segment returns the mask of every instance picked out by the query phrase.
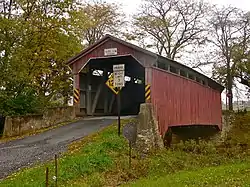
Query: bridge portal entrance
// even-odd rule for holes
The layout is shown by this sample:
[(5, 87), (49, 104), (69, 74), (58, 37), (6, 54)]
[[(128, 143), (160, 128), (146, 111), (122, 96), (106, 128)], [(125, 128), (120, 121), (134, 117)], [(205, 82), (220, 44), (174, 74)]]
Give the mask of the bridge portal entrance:
[(88, 62), (82, 67), (79, 74), (80, 78), (79, 82), (80, 88), (79, 92), (80, 96), (80, 113), (84, 115), (116, 115), (117, 113), (117, 99), (116, 94), (118, 90), (110, 88), (106, 83), (113, 73), (113, 65), (118, 64), (125, 64), (125, 86), (120, 90), (121, 106), (121, 115), (137, 115), (139, 112), (140, 104), (145, 102), (145, 69), (135, 58), (130, 55), (125, 56), (118, 56), (106, 58), (90, 58)]

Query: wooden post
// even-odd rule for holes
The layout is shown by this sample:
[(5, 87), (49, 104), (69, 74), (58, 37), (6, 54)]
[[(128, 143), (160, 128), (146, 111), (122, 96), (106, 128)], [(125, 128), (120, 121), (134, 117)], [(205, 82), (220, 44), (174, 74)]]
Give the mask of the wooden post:
[(167, 65), (167, 71), (170, 71), (170, 65)]
[[(77, 73), (73, 75), (74, 79), (73, 94), (73, 96), (76, 88), (79, 92), (79, 95), (80, 93), (80, 75), (81, 74)], [(73, 99), (73, 103), (75, 112), (75, 116), (77, 116), (80, 112), (80, 95), (79, 96), (79, 100), (76, 104), (75, 101), (74, 97)]]
[(98, 87), (98, 89), (95, 96), (92, 107), (92, 115), (94, 115), (95, 111), (99, 98), (101, 92), (103, 88), (104, 84), (103, 85), (102, 81)]
[(180, 75), (180, 70), (181, 69), (177, 68), (177, 74)]
[(55, 186), (57, 187), (58, 185), (57, 186), (58, 180), (57, 182), (58, 178), (58, 165), (57, 160), (57, 156), (55, 153)]
[(47, 187), (49, 186), (49, 170), (47, 166), (46, 169), (46, 184), (45, 182), (46, 186)]
[(91, 115), (91, 106), (92, 104), (91, 99), (92, 101), (91, 96), (91, 83), (92, 71), (90, 70), (87, 74), (87, 92), (86, 90), (87, 96), (87, 115)]
[[(104, 113), (105, 115), (108, 114), (108, 92), (107, 87), (104, 87), (103, 92), (104, 90)], [(103, 74), (104, 78), (103, 76), (104, 80), (104, 85), (105, 83), (108, 79), (108, 73), (106, 69), (105, 68)]]
[(113, 104), (115, 100), (115, 95), (113, 93), (112, 96), (110, 103), (108, 112), (111, 113), (112, 111)]

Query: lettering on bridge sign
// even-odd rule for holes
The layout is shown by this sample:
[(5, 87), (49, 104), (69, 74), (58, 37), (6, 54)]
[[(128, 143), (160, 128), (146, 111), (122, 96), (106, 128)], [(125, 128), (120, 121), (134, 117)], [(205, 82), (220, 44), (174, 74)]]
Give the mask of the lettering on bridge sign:
[(117, 54), (117, 48), (107, 48), (109, 49), (104, 49), (104, 56), (118, 55)]

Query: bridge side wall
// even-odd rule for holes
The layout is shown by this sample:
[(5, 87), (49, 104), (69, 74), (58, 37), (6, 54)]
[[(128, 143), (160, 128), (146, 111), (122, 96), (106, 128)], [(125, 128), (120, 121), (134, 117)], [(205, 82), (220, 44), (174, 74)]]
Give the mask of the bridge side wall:
[(215, 90), (207, 86), (201, 84), (197, 82), (163, 70), (156, 68), (152, 68), (151, 101), (154, 107), (154, 112), (159, 123), (159, 129), (162, 136), (167, 130), (169, 126), (199, 125), (218, 125), (221, 130), (222, 118), (221, 95), (220, 91)]

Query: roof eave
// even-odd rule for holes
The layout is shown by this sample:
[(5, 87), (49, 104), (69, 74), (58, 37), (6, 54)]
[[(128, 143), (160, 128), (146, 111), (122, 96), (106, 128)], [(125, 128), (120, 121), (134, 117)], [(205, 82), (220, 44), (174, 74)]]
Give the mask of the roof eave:
[(105, 35), (105, 36), (93, 44), (89, 46), (73, 57), (71, 57), (71, 58), (67, 60), (66, 64), (70, 65), (74, 63), (77, 59), (81, 58), (83, 55), (96, 46), (104, 41), (108, 38), (109, 38), (109, 35)]
[(100, 44), (105, 42), (109, 39), (113, 40), (124, 45), (134, 49), (142, 52), (143, 53), (154, 57), (157, 58), (157, 54), (156, 54), (152, 52), (142, 48), (135, 45), (122, 40), (112, 36), (108, 34), (105, 35), (105, 36), (96, 42), (92, 45), (88, 47), (82, 51), (78, 54), (68, 60), (66, 63), (69, 65), (73, 64), (74, 62), (83, 56), (96, 46), (98, 46)]
[(206, 78), (214, 83), (215, 83), (219, 90), (221, 92), (226, 88), (214, 80), (203, 74), (197, 71), (192, 68), (178, 62), (169, 58), (161, 56), (162, 55), (158, 55), (157, 54), (158, 58), (163, 58), (171, 61), (178, 64), (179, 65), (184, 67), (202, 76)]

